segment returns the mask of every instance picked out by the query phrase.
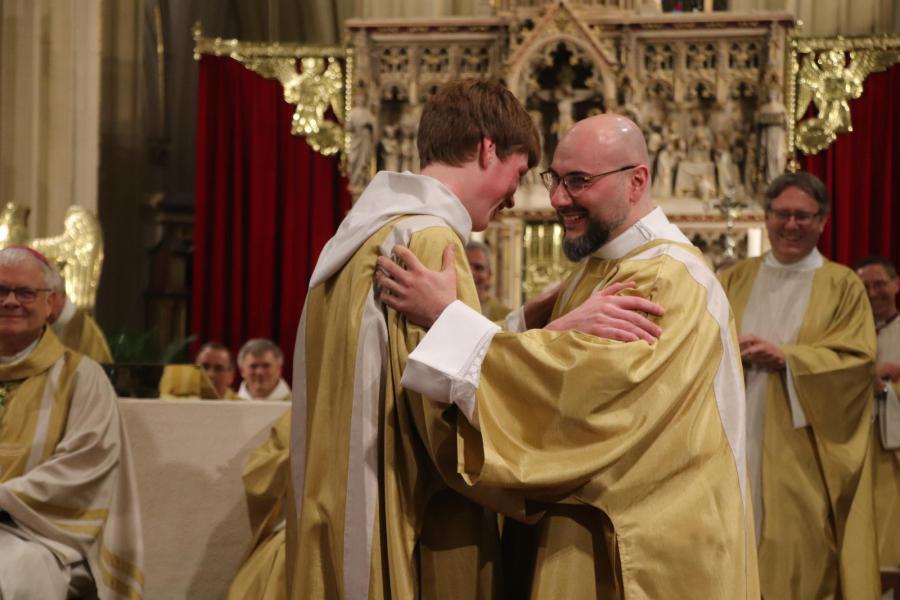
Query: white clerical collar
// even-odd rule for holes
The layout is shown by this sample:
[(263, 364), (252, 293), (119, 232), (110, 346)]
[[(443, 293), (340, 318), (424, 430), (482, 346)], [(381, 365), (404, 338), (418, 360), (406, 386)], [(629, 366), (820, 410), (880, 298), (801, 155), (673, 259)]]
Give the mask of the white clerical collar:
[(76, 308), (69, 298), (66, 298), (64, 306), (59, 316), (55, 322), (51, 324), (51, 327), (56, 334), (61, 334), (65, 327), (71, 320), (74, 316), (76, 312)]
[(8, 365), (25, 359), (37, 346), (42, 336), (41, 335), (22, 351), (11, 356), (0, 356), (0, 364)]
[(879, 332), (887, 327), (897, 320), (900, 315), (900, 312), (896, 312), (891, 316), (882, 321), (876, 321), (876, 332)]
[(433, 177), (407, 172), (400, 173), (387, 171), (381, 171), (376, 174), (339, 226), (337, 231), (321, 252), (309, 284), (311, 289), (341, 269), (369, 237), (393, 219), (405, 215), (429, 215), (441, 218), (457, 233), (464, 243), (468, 241), (472, 225), (471, 218), (461, 201), (442, 183)]
[(245, 382), (242, 382), (238, 392), (238, 397), (245, 400), (254, 400), (275, 401), (282, 400), (291, 395), (291, 390), (284, 379), (280, 378), (275, 388), (265, 397), (254, 397), (250, 392)]
[(683, 243), (690, 243), (680, 230), (669, 221), (661, 208), (657, 207), (615, 238), (609, 241), (599, 249), (593, 253), (593, 256), (606, 260), (621, 258), (633, 250), (654, 239), (666, 239)]
[(805, 271), (818, 269), (823, 265), (824, 259), (816, 247), (811, 252), (799, 261), (787, 264), (780, 262), (771, 251), (767, 253), (764, 259), (764, 265), (777, 269), (795, 271)]

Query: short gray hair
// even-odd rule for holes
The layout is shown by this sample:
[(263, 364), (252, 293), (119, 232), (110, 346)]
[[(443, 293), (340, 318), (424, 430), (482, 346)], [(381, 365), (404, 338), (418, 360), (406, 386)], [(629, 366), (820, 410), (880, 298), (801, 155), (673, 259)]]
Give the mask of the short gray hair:
[(268, 352), (273, 353), (278, 361), (283, 363), (283, 354), (281, 350), (275, 343), (268, 339), (264, 338), (254, 338), (246, 342), (240, 349), (238, 355), (238, 364), (242, 363), (245, 357), (249, 355), (256, 356), (260, 356)]
[(19, 247), (10, 247), (0, 250), (0, 267), (27, 264), (32, 264), (36, 265), (40, 268), (44, 281), (44, 287), (50, 288), (56, 291), (54, 285), (55, 281), (53, 269), (29, 250)]

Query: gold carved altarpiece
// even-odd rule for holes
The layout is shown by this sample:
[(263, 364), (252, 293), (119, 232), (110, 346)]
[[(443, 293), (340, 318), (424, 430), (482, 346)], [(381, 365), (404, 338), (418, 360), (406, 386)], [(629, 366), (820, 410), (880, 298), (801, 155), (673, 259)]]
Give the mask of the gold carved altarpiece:
[[(631, 0), (501, 0), (484, 7), (483, 16), (464, 18), (347, 21), (347, 46), (325, 48), (206, 39), (197, 30), (195, 57), (203, 53), (232, 56), (250, 69), (282, 82), (286, 99), (297, 107), (292, 129), (325, 155), (341, 151), (352, 193), (360, 193), (376, 170), (418, 170), (415, 137), (422, 105), (441, 83), (460, 76), (500, 78), (529, 109), (542, 134), (545, 167), (558, 139), (574, 121), (602, 111), (620, 112), (636, 120), (646, 135), (653, 162), (653, 198), (715, 264), (724, 257), (759, 253), (767, 246), (760, 200), (768, 181), (795, 164), (795, 151), (815, 152), (831, 143), (838, 132), (850, 130), (848, 100), (859, 96), (864, 76), (898, 61), (899, 38), (792, 40), (793, 19), (789, 14), (713, 12), (672, 15), (652, 10), (656, 3)], [(512, 306), (573, 268), (561, 254), (562, 232), (535, 173), (520, 187), (516, 208), (491, 225), (485, 236), (495, 249), (497, 296)], [(337, 121), (320, 127), (329, 108)]]
[(656, 3), (627, 0), (502, 0), (480, 17), (425, 20), (351, 20), (347, 22), (354, 59), (353, 109), (368, 126), (364, 133), (369, 148), (348, 155), (351, 191), (360, 192), (376, 169), (417, 170), (415, 135), (421, 106), (442, 82), (460, 76), (499, 77), (527, 107), (542, 135), (544, 164), (531, 173), (517, 195), (517, 206), (490, 226), (485, 236), (495, 249), (497, 295), (510, 306), (564, 275), (572, 266), (561, 254), (562, 233), (537, 174), (546, 167), (557, 141), (575, 121), (605, 110), (625, 114), (639, 124), (646, 136), (653, 163), (655, 201), (715, 261), (726, 253), (745, 256), (748, 244), (755, 253), (764, 245), (759, 199), (768, 181), (784, 170), (788, 155), (787, 137), (788, 113), (782, 101), (792, 17), (784, 13), (751, 13), (710, 12), (673, 15), (652, 10)]

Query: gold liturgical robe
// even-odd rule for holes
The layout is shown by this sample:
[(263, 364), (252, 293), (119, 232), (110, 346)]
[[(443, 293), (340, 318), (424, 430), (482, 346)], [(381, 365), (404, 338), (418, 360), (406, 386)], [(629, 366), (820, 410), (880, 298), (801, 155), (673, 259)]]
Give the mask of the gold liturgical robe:
[(504, 320), (511, 310), (511, 309), (503, 304), (494, 297), (489, 297), (481, 306), (481, 311), (484, 316), (490, 320), (495, 322)]
[[(580, 600), (690, 598), (730, 599), (759, 598), (752, 521), (746, 485), (743, 432), (743, 385), (734, 325), (724, 293), (699, 254), (658, 209), (592, 255), (567, 282), (554, 311), (554, 318), (581, 304), (593, 292), (616, 282), (636, 281), (635, 293), (662, 305), (667, 311), (660, 321), (663, 334), (653, 346), (643, 342), (622, 343), (572, 332), (532, 331), (522, 334), (498, 333), (484, 345), (484, 333), (475, 330), (473, 352), (461, 351), (458, 340), (474, 330), (451, 304), (411, 356), (403, 384), (430, 389), (433, 397), (456, 403), (469, 419), (458, 418), (459, 468), (469, 482), (513, 489), (531, 499), (530, 509), (547, 511), (538, 525), (538, 545), (531, 574), (511, 565), (512, 578), (531, 577), (530, 598)], [(480, 375), (473, 376), (482, 355)]]
[[(57, 336), (66, 347), (87, 356), (102, 364), (108, 364), (113, 362), (110, 350), (104, 334), (94, 319), (85, 311), (72, 305), (70, 315), (66, 309), (58, 321), (51, 326)], [(70, 304), (69, 299), (66, 304)]]
[(322, 253), (312, 278), (295, 345), (294, 392), (291, 459), (296, 512), (288, 515), (287, 547), (288, 577), (292, 598), (447, 599), (486, 599), (500, 597), (495, 563), (499, 552), (496, 514), (473, 501), (491, 505), (499, 501), (499, 494), (470, 489), (456, 472), (456, 441), (453, 429), (442, 413), (443, 407), (400, 389), (399, 381), (408, 354), (424, 333), (374, 301), (372, 285), (376, 258), (398, 243), (407, 245), (428, 268), (439, 269), (446, 245), (455, 245), (459, 295), (477, 309), (478, 302), (462, 243), (471, 226), (467, 212), (453, 195), (434, 179), (418, 175), (381, 172), (374, 179)]
[(8, 512), (22, 535), (47, 547), (63, 565), (73, 566), (86, 561), (95, 582), (100, 600), (140, 598), (143, 587), (141, 529), (135, 483), (126, 435), (117, 409), (116, 396), (106, 376), (96, 363), (64, 347), (52, 332), (46, 329), (36, 348), (22, 360), (0, 366), (0, 384), (5, 396), (0, 411), (0, 511)]
[(289, 468), (289, 453), (291, 416), (288, 410), (274, 425), (267, 441), (251, 453), (243, 474), (243, 478), (248, 498), (251, 517), (254, 521), (254, 535), (251, 552), (229, 588), (228, 600), (283, 600), (288, 598), (285, 564), (285, 526), (284, 511), (290, 475)]
[[(763, 599), (878, 598), (879, 580), (872, 506), (872, 385), (876, 347), (871, 311), (861, 282), (850, 270), (826, 260), (814, 272), (809, 301), (794, 343), (782, 346), (799, 409), (792, 411), (785, 371), (769, 373), (765, 404), (762, 450), (762, 489), (751, 491), (761, 496), (763, 510), (759, 549), (760, 582)], [(723, 283), (738, 321), (744, 322), (746, 313), (755, 309), (747, 304), (764, 259), (754, 258), (741, 262), (723, 275)], [(807, 423), (798, 427), (798, 412), (802, 412)]]
[[(900, 566), (900, 381), (889, 382), (885, 395), (877, 400), (876, 434), (875, 449), (875, 512), (880, 564), (884, 566)], [(877, 363), (890, 362), (900, 365), (900, 317), (895, 317), (892, 321), (881, 328), (878, 332), (878, 348)]]

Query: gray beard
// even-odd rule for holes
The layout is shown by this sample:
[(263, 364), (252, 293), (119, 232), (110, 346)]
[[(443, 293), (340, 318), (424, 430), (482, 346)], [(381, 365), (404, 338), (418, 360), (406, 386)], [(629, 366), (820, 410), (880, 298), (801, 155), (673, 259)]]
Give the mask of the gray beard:
[(618, 226), (618, 224), (606, 224), (590, 219), (588, 223), (588, 228), (586, 232), (577, 238), (563, 240), (563, 250), (568, 259), (574, 262), (578, 262), (587, 256), (591, 254), (606, 244), (613, 228)]

